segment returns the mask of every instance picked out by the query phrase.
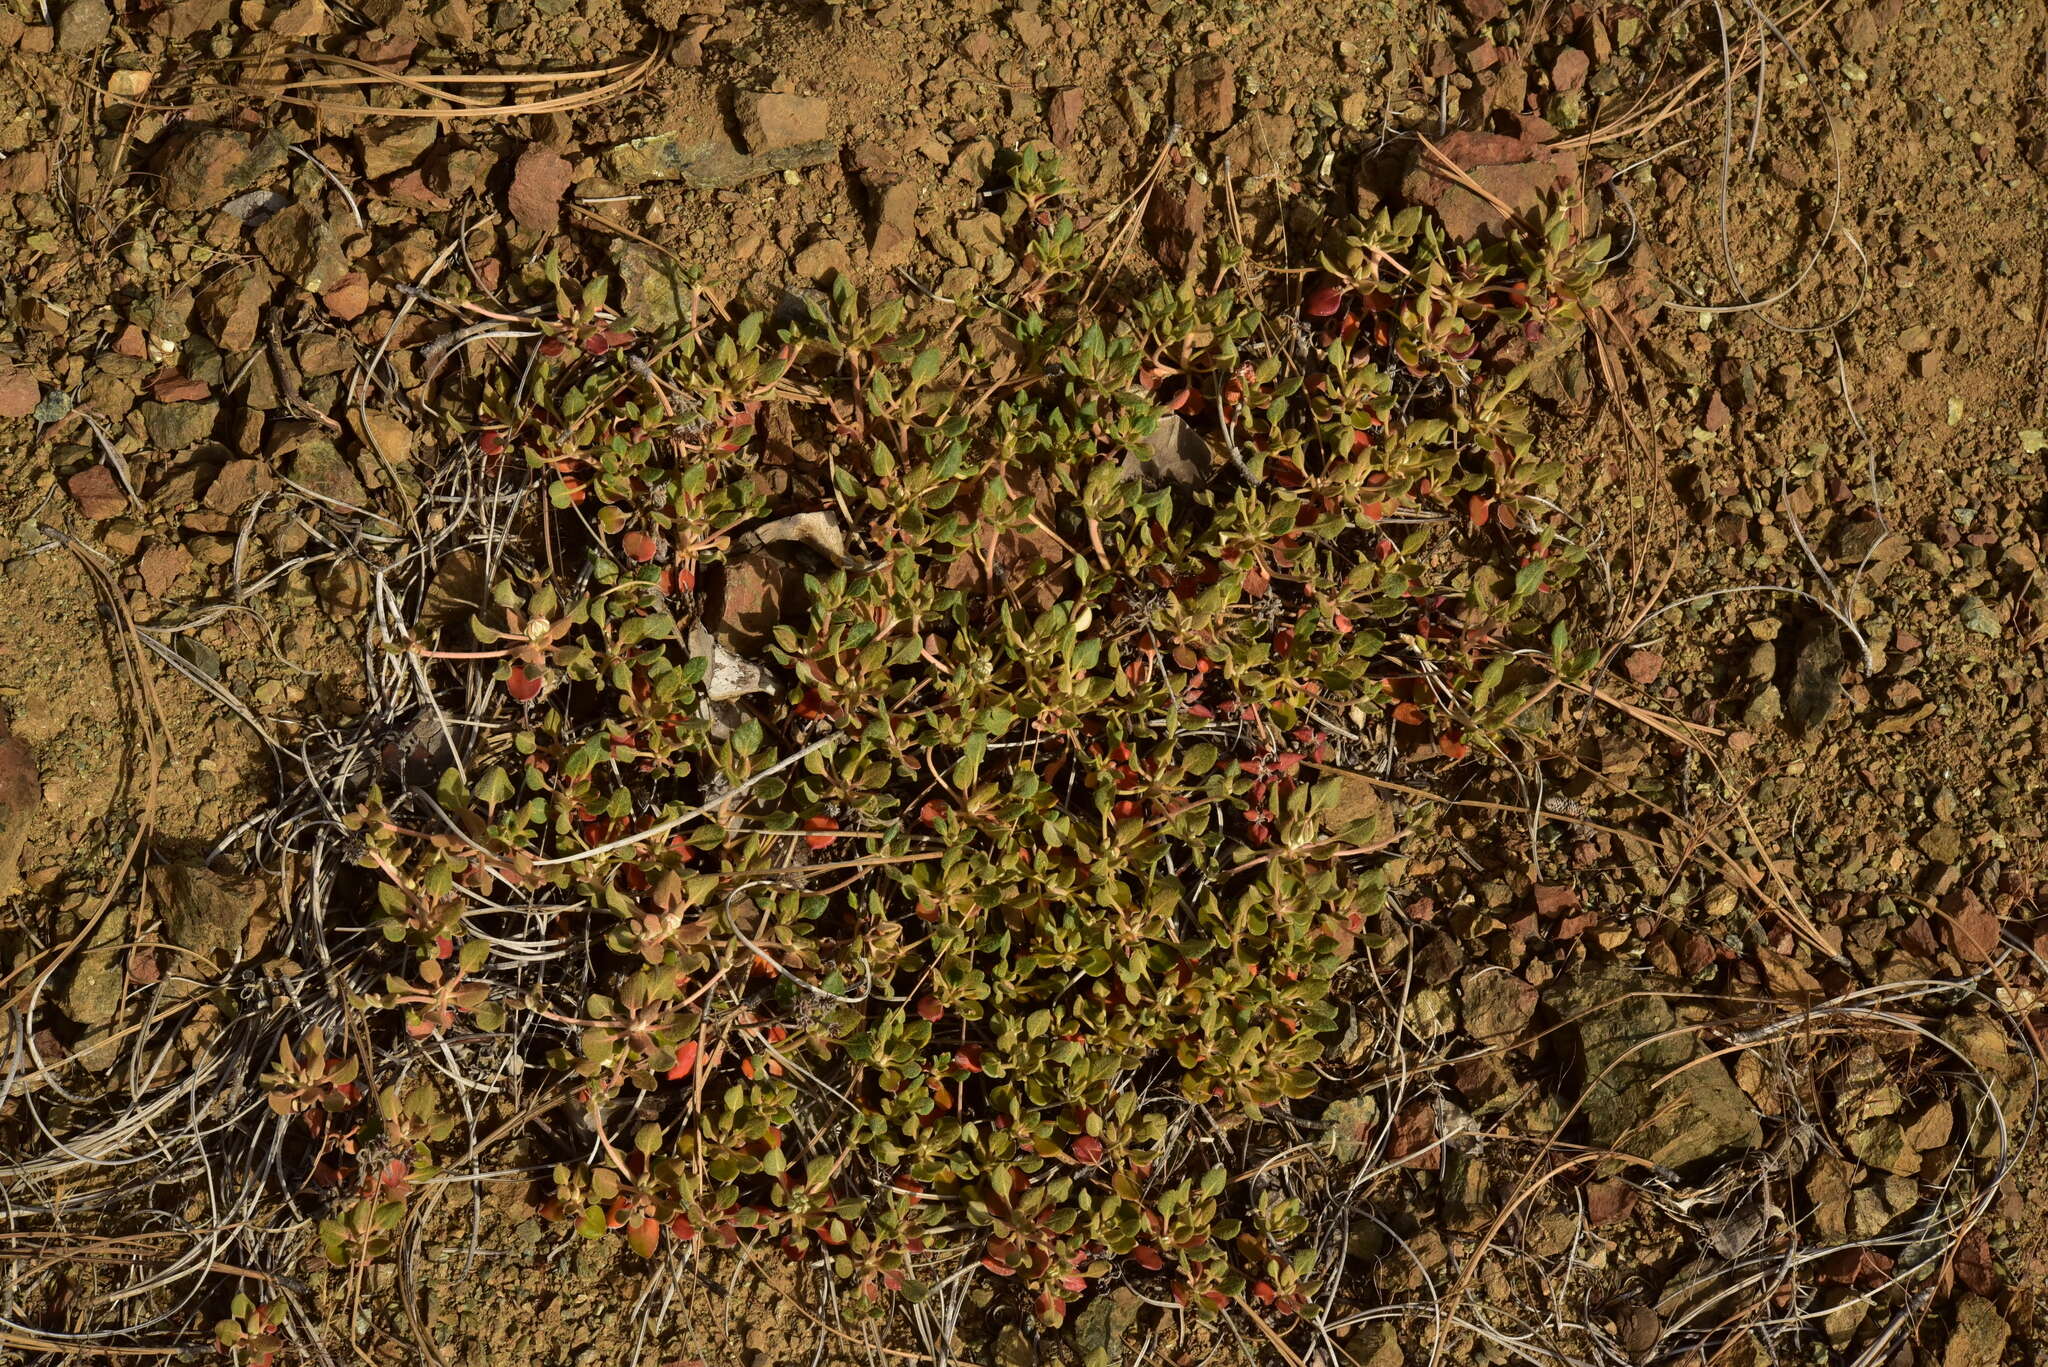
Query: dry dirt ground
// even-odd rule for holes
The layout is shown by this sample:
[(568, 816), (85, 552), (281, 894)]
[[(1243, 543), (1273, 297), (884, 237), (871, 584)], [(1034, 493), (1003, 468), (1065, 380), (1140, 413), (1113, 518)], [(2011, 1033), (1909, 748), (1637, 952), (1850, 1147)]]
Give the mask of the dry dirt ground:
[[(1984, 970), (2029, 1033), (2037, 1025), (2048, 729), (2048, 58), (2037, 4), (1841, 0), (1778, 12), (1693, 5), (1176, 3), (1047, 0), (744, 5), (717, 0), (367, 1), (0, 1), (0, 730), (0, 932), (16, 986), (105, 899), (131, 897), (130, 837), (146, 828), (152, 861), (238, 868), (233, 838), (281, 782), (252, 717), (277, 739), (359, 705), (365, 589), (327, 535), (334, 511), (399, 489), (438, 433), (425, 402), (466, 368), (518, 363), (514, 341), (463, 338), (406, 289), (457, 275), (509, 309), (550, 250), (618, 274), (623, 302), (655, 326), (676, 310), (669, 261), (755, 300), (844, 271), (865, 283), (960, 296), (1010, 273), (983, 197), (997, 148), (1042, 140), (1062, 150), (1080, 202), (1140, 225), (1129, 247), (1167, 273), (1218, 240), (1294, 254), (1319, 217), (1397, 198), (1404, 138), (1468, 128), (1563, 158), (1614, 234), (1617, 260), (1593, 346), (1547, 381), (1549, 450), (1572, 467), (1563, 508), (1604, 584), (1584, 627), (1614, 658), (1604, 689), (1556, 708), (1550, 750), (1391, 801), (1417, 833), (1393, 868), (1431, 990), (1459, 981), (1454, 941), (1549, 945), (1521, 970), (1538, 989), (1579, 946), (1636, 954), (1675, 976), (1769, 997)], [(419, 1307), (454, 1362), (790, 1364), (864, 1356), (788, 1273), (732, 1260), (653, 1280), (611, 1243), (564, 1251), (509, 1181), (429, 1231)], [(1981, 1258), (1943, 1283), (1937, 1310), (1871, 1361), (1973, 1367), (2040, 1360), (2048, 1174), (2035, 1165), (2006, 1184)], [(490, 93), (440, 119), (377, 112), (419, 103), (397, 86), (289, 83), (360, 68), (295, 58), (305, 48), (423, 74), (523, 68), (582, 74)], [(409, 1360), (388, 1274), (332, 1276), (307, 1262), (314, 1298), (371, 1361)], [(973, 1362), (1077, 1351), (1026, 1335), (995, 1306), (960, 1343)], [(1616, 1288), (1603, 1308), (1620, 1361), (1657, 1287)], [(97, 1007), (68, 997), (43, 1027), (57, 1052), (90, 1043)], [(1593, 1258), (1662, 1257), (1698, 1233), (1600, 1239)], [(1268, 1351), (1223, 1336), (1174, 1349), (1183, 1360)], [(1890, 1189), (1851, 1173), (1840, 1199), (1859, 1212)], [(1473, 1223), (1422, 1215), (1438, 1256)], [(157, 697), (138, 697), (122, 652), (145, 650)], [(1361, 1332), (1357, 1361), (1392, 1367), (1403, 1351)], [(1542, 814), (1459, 808), (1468, 797)]]

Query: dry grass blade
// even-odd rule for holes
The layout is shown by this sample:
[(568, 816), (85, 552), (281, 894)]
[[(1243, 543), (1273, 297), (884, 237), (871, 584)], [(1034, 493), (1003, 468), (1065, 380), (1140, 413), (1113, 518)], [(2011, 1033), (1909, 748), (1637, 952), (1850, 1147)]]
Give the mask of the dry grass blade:
[[(574, 110), (620, 98), (645, 82), (660, 63), (666, 49), (658, 45), (636, 61), (600, 68), (560, 72), (525, 72), (453, 73), (416, 76), (341, 56), (306, 52), (293, 53), (290, 60), (306, 65), (327, 64), (341, 67), (352, 73), (344, 76), (304, 76), (254, 88), (269, 100), (330, 115), (372, 115), (385, 118), (494, 119)], [(396, 107), (307, 95), (307, 91), (363, 87), (397, 88), (450, 106), (439, 108)], [(466, 94), (450, 87), (475, 84), (508, 87), (549, 87), (587, 83), (587, 88), (545, 97), (504, 100)]]

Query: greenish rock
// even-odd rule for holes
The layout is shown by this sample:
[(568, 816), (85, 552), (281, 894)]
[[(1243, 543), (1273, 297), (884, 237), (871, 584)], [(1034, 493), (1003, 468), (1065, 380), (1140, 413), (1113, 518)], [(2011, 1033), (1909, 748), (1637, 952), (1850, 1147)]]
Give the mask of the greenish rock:
[(678, 325), (688, 315), (691, 283), (684, 269), (672, 258), (640, 243), (622, 239), (613, 241), (611, 252), (622, 292), (619, 307), (623, 317), (639, 327), (657, 330)]
[(210, 436), (220, 414), (220, 404), (215, 401), (167, 403), (146, 400), (141, 406), (145, 430), (152, 444), (165, 451), (179, 451), (197, 444)]
[(86, 1027), (103, 1025), (113, 1020), (119, 1009), (126, 987), (125, 955), (120, 947), (127, 936), (128, 912), (118, 904), (103, 917), (71, 963), (58, 1005), (73, 1022)]
[(302, 204), (291, 204), (272, 216), (254, 234), (255, 245), (271, 268), (309, 293), (323, 293), (348, 272), (349, 266), (329, 221)]
[(1468, 970), (1461, 982), (1463, 1015), (1467, 1032), (1484, 1045), (1501, 1045), (1520, 1042), (1532, 1018), (1538, 1001), (1536, 989), (1516, 975), (1499, 968), (1484, 967)]
[(655, 181), (679, 181), (700, 189), (727, 189), (783, 170), (797, 170), (831, 161), (838, 154), (838, 143), (829, 139), (803, 142), (748, 154), (720, 132), (694, 128), (662, 132), (615, 145), (603, 153), (604, 174), (624, 187), (632, 187)]
[(1922, 834), (1917, 843), (1923, 854), (1936, 863), (1951, 864), (1958, 862), (1963, 856), (1963, 841), (1961, 833), (1957, 827), (1947, 824), (1938, 824)]
[(1760, 1121), (1750, 1101), (1718, 1060), (1697, 1061), (1702, 1047), (1695, 1033), (1673, 1033), (1677, 1022), (1664, 994), (1682, 991), (1676, 984), (1611, 963), (1587, 965), (1560, 979), (1544, 995), (1546, 1005), (1564, 1021), (1581, 1054), (1585, 1084), (1582, 1107), (1595, 1143), (1650, 1160), (1666, 1168), (1681, 1169), (1758, 1147), (1762, 1140)]
[(1870, 1121), (1847, 1137), (1847, 1147), (1852, 1155), (1871, 1168), (1899, 1175), (1910, 1175), (1919, 1171), (1921, 1157), (1908, 1144), (1903, 1126), (1893, 1120), (1885, 1118)]
[(1123, 1360), (1125, 1336), (1136, 1323), (1141, 1303), (1136, 1294), (1128, 1288), (1120, 1287), (1108, 1293), (1095, 1295), (1074, 1319), (1070, 1329), (1073, 1345), (1080, 1352), (1085, 1367), (1116, 1367)]
[(2003, 633), (2003, 624), (1994, 612), (1982, 599), (1972, 595), (1965, 595), (1958, 603), (1959, 618), (1965, 629), (1975, 634), (1992, 639), (1998, 638)]
[(2011, 1332), (2010, 1327), (1986, 1298), (1971, 1293), (1957, 1303), (1955, 1324), (1942, 1359), (1943, 1367), (1999, 1367)]
[(294, 452), (287, 476), (294, 483), (320, 497), (361, 509), (367, 500), (367, 494), (349, 463), (332, 441), (321, 437), (308, 437)]

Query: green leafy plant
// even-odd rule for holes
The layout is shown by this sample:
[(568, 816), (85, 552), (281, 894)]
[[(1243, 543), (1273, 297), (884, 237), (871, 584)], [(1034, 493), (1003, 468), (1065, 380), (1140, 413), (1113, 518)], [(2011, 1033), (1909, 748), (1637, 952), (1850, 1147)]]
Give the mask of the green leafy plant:
[[(1453, 762), (1498, 740), (1571, 657), (1549, 620), (1579, 557), (1536, 516), (1558, 469), (1535, 460), (1522, 385), (1543, 352), (1572, 338), (1604, 244), (1578, 240), (1561, 210), (1538, 233), (1487, 246), (1447, 243), (1418, 210), (1340, 225), (1300, 299), (1281, 297), (1239, 258), (1111, 305), (1088, 302), (1089, 256), (1052, 165), (1028, 154), (1009, 164), (1008, 224), (1022, 264), (1001, 298), (950, 308), (864, 300), (842, 281), (794, 323), (754, 315), (656, 340), (618, 330), (595, 290), (560, 289), (564, 315), (530, 374), (493, 401), (480, 449), (546, 480), (549, 556), (506, 575), (466, 641), (419, 648), (443, 670), (494, 670), (504, 712), (422, 821), (413, 795), (373, 791), (354, 817), (389, 957), (383, 990), (362, 998), (415, 1038), (521, 1026), (596, 1142), (555, 1168), (543, 1208), (594, 1240), (618, 1234), (647, 1257), (674, 1243), (767, 1242), (842, 1278), (877, 1309), (970, 1262), (1019, 1289), (1048, 1323), (1110, 1276), (1148, 1279), (1204, 1315), (1243, 1299), (1291, 1315), (1317, 1294), (1318, 1258), (1300, 1209), (1195, 1156), (1178, 1122), (1194, 1108), (1256, 1127), (1280, 1108), (1316, 1109), (1338, 978), (1382, 907), (1373, 858), (1390, 833), (1348, 813), (1346, 779), (1372, 731)], [(376, 1143), (403, 1155), (366, 1168), (322, 1236), (336, 1261), (377, 1255), (403, 1213), (405, 1175), (429, 1164), (446, 1130), (398, 1098), (383, 1106)], [(593, 979), (526, 973), (502, 948), (529, 924), (510, 904), (551, 907), (553, 933), (581, 945)], [(298, 1111), (332, 1094), (313, 1062), (288, 1057), (272, 1093)]]

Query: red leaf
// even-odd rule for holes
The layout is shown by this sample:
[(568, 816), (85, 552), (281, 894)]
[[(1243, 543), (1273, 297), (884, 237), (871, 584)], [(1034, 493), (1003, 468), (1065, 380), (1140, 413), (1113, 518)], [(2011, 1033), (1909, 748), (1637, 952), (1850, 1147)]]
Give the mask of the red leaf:
[[(806, 816), (804, 820), (804, 829), (808, 831), (837, 831), (840, 824), (828, 816)], [(822, 850), (840, 837), (834, 835), (806, 835), (803, 842), (815, 850)]]
[(692, 1040), (684, 1043), (677, 1048), (675, 1065), (665, 1074), (668, 1080), (679, 1081), (688, 1077), (695, 1067), (699, 1053), (698, 1041)]
[(1491, 502), (1477, 493), (1470, 495), (1468, 502), (1468, 514), (1472, 525), (1476, 528), (1485, 527), (1491, 518)]
[(659, 1246), (662, 1227), (659, 1222), (651, 1218), (642, 1217), (635, 1223), (629, 1225), (627, 1234), (629, 1244), (640, 1256), (651, 1258)]
[(638, 531), (627, 532), (620, 543), (627, 556), (637, 563), (646, 563), (654, 559), (658, 552), (658, 546), (654, 538), (646, 533)]
[(515, 701), (523, 703), (533, 700), (541, 691), (543, 680), (539, 677), (529, 677), (522, 664), (514, 663), (511, 668), (507, 682), (508, 691)]
[(1343, 291), (1335, 282), (1323, 282), (1310, 290), (1305, 302), (1305, 311), (1312, 317), (1329, 317), (1335, 315), (1343, 305)]
[(935, 1023), (943, 1017), (944, 1013), (943, 1005), (932, 995), (924, 995), (916, 1005), (917, 1013), (926, 1021)]
[(1131, 1257), (1141, 1266), (1152, 1271), (1162, 1270), (1164, 1264), (1163, 1257), (1158, 1250), (1149, 1245), (1138, 1245), (1132, 1251)]
[(1075, 1159), (1083, 1164), (1092, 1165), (1099, 1163), (1103, 1155), (1103, 1145), (1098, 1138), (1084, 1134), (1073, 1142), (1072, 1149)]

